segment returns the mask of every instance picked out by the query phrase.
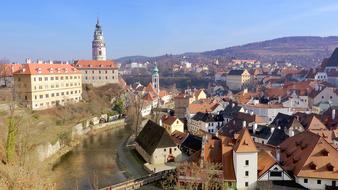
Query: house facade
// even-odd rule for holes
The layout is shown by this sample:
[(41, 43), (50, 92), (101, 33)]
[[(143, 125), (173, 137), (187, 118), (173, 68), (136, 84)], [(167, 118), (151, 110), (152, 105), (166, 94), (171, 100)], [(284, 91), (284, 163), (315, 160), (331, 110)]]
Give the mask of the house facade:
[(241, 90), (245, 85), (249, 84), (249, 83), (251, 79), (250, 73), (246, 70), (230, 70), (226, 78), (226, 83), (230, 90)]

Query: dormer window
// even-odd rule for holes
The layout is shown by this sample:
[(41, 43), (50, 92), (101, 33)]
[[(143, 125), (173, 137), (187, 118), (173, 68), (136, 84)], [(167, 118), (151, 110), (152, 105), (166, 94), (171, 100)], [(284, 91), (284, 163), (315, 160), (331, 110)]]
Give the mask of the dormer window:
[(330, 171), (334, 171), (334, 166), (330, 163), (328, 163), (327, 166), (327, 170)]
[(324, 156), (328, 156), (329, 152), (325, 149), (324, 148), (321, 152), (322, 155)]
[(51, 73), (53, 73), (53, 68), (50, 68), (49, 71)]
[(310, 166), (310, 169), (315, 170), (317, 169), (317, 167), (315, 163), (313, 162), (311, 162), (309, 166)]
[(41, 73), (42, 69), (41, 68), (37, 68), (38, 73)]
[(57, 68), (57, 72), (60, 73), (61, 69), (59, 68)]

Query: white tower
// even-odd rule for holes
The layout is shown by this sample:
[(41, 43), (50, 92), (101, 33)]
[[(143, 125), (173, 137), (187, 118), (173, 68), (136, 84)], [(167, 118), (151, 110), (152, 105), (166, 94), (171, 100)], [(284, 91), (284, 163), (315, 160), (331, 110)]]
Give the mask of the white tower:
[(106, 48), (104, 40), (103, 33), (101, 27), (99, 23), (99, 19), (97, 19), (97, 22), (94, 34), (94, 39), (92, 42), (92, 59), (95, 60), (106, 60)]
[(155, 89), (157, 93), (158, 96), (159, 94), (159, 71), (157, 66), (156, 64), (152, 72), (152, 82), (153, 86)]

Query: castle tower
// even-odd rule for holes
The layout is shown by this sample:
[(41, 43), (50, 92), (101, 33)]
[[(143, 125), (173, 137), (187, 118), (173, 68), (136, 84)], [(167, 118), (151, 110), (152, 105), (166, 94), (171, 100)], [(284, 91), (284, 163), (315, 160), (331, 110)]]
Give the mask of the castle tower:
[(103, 35), (102, 29), (99, 23), (99, 19), (97, 19), (97, 22), (94, 34), (94, 38), (92, 42), (92, 59), (95, 60), (106, 60), (106, 48)]
[(159, 71), (157, 66), (156, 64), (152, 72), (152, 82), (153, 86), (155, 89), (157, 93), (158, 96), (159, 94)]

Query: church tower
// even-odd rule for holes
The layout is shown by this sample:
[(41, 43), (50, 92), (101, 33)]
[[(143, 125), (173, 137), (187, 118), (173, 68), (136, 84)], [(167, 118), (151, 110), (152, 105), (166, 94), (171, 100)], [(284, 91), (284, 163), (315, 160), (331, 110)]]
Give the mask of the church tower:
[(153, 86), (155, 89), (157, 93), (158, 96), (159, 94), (159, 71), (157, 66), (156, 64), (152, 72), (152, 82)]
[(94, 39), (92, 42), (92, 59), (95, 60), (106, 60), (106, 48), (103, 35), (102, 29), (99, 23), (99, 19), (97, 19), (97, 22), (94, 34)]

